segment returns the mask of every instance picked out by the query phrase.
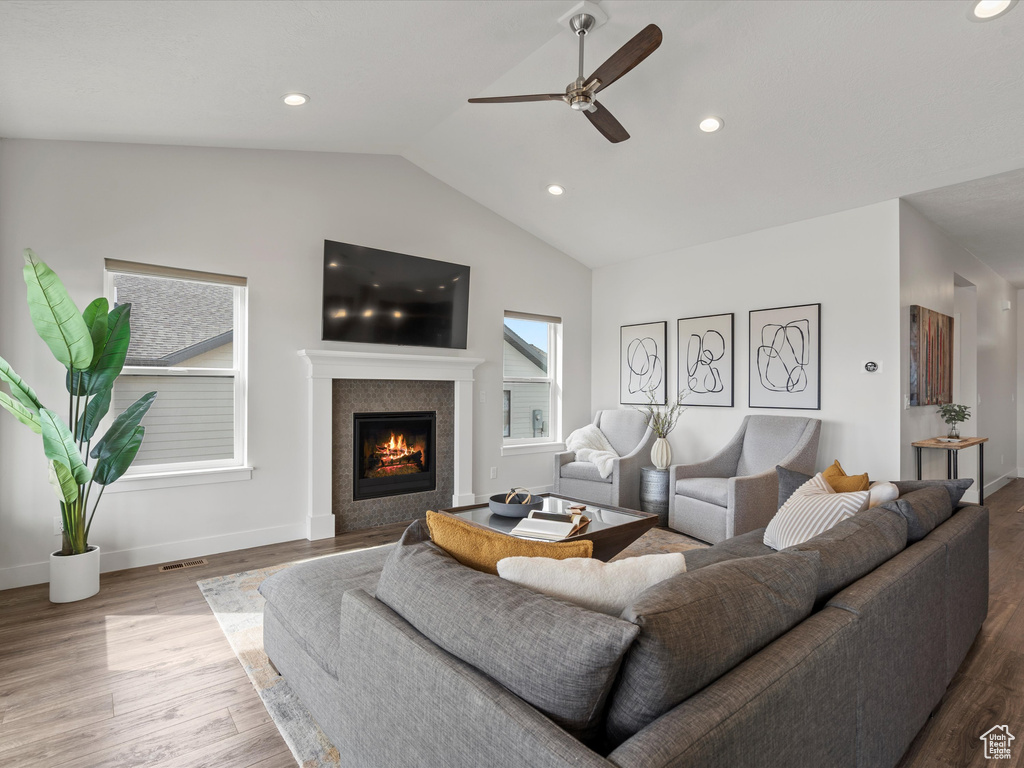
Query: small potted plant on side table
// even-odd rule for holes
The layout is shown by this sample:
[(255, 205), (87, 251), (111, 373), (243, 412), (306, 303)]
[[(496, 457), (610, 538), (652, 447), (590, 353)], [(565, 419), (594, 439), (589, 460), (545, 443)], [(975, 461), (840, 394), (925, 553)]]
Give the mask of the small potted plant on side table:
[(938, 405), (938, 412), (941, 416), (943, 420), (949, 427), (947, 438), (953, 440), (960, 440), (960, 435), (959, 430), (957, 425), (966, 421), (971, 417), (969, 406), (960, 404), (949, 403)]

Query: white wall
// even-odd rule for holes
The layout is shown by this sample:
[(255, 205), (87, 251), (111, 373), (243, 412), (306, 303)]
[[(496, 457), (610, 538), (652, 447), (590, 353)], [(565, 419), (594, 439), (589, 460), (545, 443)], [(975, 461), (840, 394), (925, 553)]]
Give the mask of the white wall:
[[(817, 465), (820, 469), (838, 458), (850, 472), (869, 472), (873, 478), (894, 478), (899, 474), (898, 209), (896, 200), (603, 268), (594, 272), (593, 329), (593, 408), (618, 408), (619, 327), (624, 324), (667, 320), (669, 329), (668, 359), (669, 391), (675, 391), (677, 364), (675, 320), (682, 317), (735, 312), (735, 406), (731, 408), (689, 408), (671, 437), (674, 462), (690, 462), (709, 457), (733, 435), (746, 413), (766, 413), (816, 417), (824, 420)], [(786, 411), (747, 408), (748, 314), (749, 310), (818, 302), (822, 303), (822, 394), (820, 411)], [(871, 360), (883, 366), (875, 375), (863, 373), (863, 362)], [(568, 421), (567, 432), (583, 423)]]
[[(249, 280), (249, 457), (256, 469), (250, 481), (106, 495), (90, 538), (104, 550), (104, 571), (303, 537), (305, 516), (306, 380), (297, 349), (367, 347), (320, 341), (322, 241), (326, 238), (471, 265), (472, 275), (469, 345), (464, 355), (487, 358), (479, 368), (474, 411), (474, 492), (485, 495), (513, 485), (543, 488), (551, 483), (551, 454), (501, 457), (503, 313), (505, 309), (563, 317), (565, 419), (578, 425), (590, 419), (591, 271), (398, 157), (19, 140), (0, 140), (0, 351), (48, 403), (64, 403), (63, 372), (30, 326), (21, 276), (22, 248), (31, 247), (59, 273), (79, 306), (102, 294), (103, 258), (108, 257), (246, 276)], [(47, 580), (46, 557), (59, 543), (51, 531), (56, 508), (38, 438), (4, 413), (0, 419), (0, 589)], [(497, 480), (488, 479), (491, 466), (499, 467)], [(435, 354), (439, 350), (400, 350)]]
[(1017, 290), (1012, 312), (1016, 315), (1017, 321), (1017, 384), (1016, 393), (1017, 415), (1017, 458), (1018, 462), (1017, 477), (1024, 477), (1024, 312), (1020, 308), (1020, 303), (1024, 298), (1024, 290)]
[[(957, 243), (905, 201), (900, 201), (900, 375), (901, 399), (909, 395), (909, 307), (916, 304), (951, 316), (955, 311), (955, 275), (976, 286), (977, 392), (978, 404), (972, 404), (973, 419), (963, 434), (990, 437), (985, 449), (985, 491), (987, 495), (1016, 475), (1017, 459), (1017, 348), (1016, 307), (1004, 312), (999, 305), (1004, 301), (1016, 301), (1016, 291), (1007, 281)], [(944, 434), (947, 428), (932, 405), (903, 409), (901, 416), (901, 464), (903, 477), (916, 477), (915, 451), (910, 445), (913, 441)], [(945, 451), (924, 451), (924, 478), (946, 477)], [(966, 499), (977, 501), (976, 488), (972, 488)], [(968, 476), (961, 466), (961, 476)]]

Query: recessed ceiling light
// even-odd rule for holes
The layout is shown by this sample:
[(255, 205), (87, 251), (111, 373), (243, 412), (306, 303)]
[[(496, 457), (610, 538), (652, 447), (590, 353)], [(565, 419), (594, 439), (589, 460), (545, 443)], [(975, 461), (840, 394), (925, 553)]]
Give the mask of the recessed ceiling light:
[(401, 318), (402, 316), (402, 312), (397, 310), (393, 312), (394, 317), (397, 318)]
[(373, 310), (371, 309), (367, 309), (362, 313), (363, 317), (367, 317), (368, 318), (373, 316)]
[(724, 122), (720, 117), (710, 116), (703, 119), (699, 124), (700, 131), (711, 133), (718, 131), (724, 126)]
[(294, 92), (296, 93), (291, 93), (285, 94), (282, 98), (285, 104), (289, 106), (301, 106), (306, 104), (309, 100), (309, 96), (305, 94)]
[(977, 0), (972, 6), (967, 17), (975, 21), (988, 21), (1003, 15), (1017, 3), (1017, 0)]
[(552, 195), (558, 196), (563, 194), (566, 190), (561, 185), (555, 184), (551, 184), (546, 187), (547, 192)]

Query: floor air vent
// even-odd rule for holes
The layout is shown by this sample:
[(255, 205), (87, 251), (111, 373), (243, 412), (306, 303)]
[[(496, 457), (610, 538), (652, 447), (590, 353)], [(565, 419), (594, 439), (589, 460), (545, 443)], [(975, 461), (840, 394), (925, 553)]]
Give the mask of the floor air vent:
[(195, 559), (166, 565), (159, 567), (159, 572), (166, 572), (204, 565), (209, 562), (205, 559)]

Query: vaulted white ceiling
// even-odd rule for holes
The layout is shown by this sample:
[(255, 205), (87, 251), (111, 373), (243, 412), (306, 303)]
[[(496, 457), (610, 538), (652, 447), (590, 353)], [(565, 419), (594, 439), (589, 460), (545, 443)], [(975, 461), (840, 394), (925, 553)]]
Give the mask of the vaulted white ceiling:
[[(968, 21), (968, 2), (808, 0), (603, 0), (609, 22), (588, 37), (587, 72), (648, 23), (657, 23), (665, 34), (661, 49), (599, 96), (633, 138), (612, 146), (579, 115), (560, 102), (469, 106), (469, 97), (559, 91), (576, 75), (576, 40), (555, 21), (573, 6), (573, 0), (501, 0), (220, 2), (3, 0), (0, 4), (0, 136), (398, 154), (587, 265), (599, 266), (1024, 168), (1024, 6), (989, 24)], [(723, 132), (702, 135), (696, 123), (710, 113), (726, 119)], [(298, 109), (283, 107), (279, 97), (291, 90), (310, 94), (311, 103)], [(567, 187), (558, 199), (543, 190), (552, 181)], [(987, 224), (1009, 227), (1002, 214)], [(1024, 233), (1006, 230), (1001, 242)]]

